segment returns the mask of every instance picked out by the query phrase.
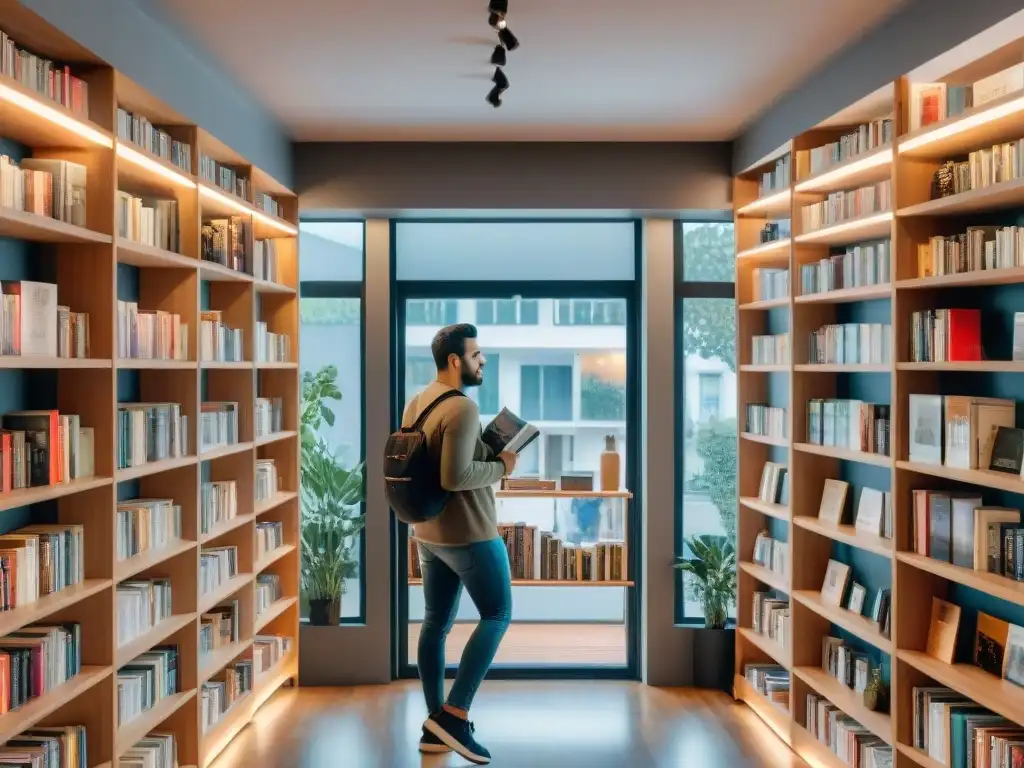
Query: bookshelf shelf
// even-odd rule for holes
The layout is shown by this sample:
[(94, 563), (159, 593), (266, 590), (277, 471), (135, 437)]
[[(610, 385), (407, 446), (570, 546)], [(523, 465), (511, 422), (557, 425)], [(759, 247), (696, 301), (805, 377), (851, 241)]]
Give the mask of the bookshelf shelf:
[(750, 373), (788, 373), (791, 369), (790, 365), (786, 364), (745, 364), (740, 366), (740, 371)]
[(565, 491), (561, 490), (547, 491), (519, 490), (496, 490), (496, 498), (503, 499), (557, 498), (572, 499), (595, 498), (614, 499), (632, 499), (632, 493), (628, 491)]
[(790, 512), (787, 506), (779, 504), (763, 502), (754, 497), (740, 497), (740, 504), (749, 509), (779, 520), (786, 521), (790, 520)]
[(920, 462), (900, 461), (896, 463), (899, 469), (984, 487), (1007, 491), (1013, 493), (1024, 493), (1024, 481), (1017, 475), (988, 470), (974, 469), (960, 469), (951, 467)]
[(894, 553), (892, 540), (859, 531), (852, 525), (838, 525), (820, 520), (816, 517), (806, 516), (795, 516), (792, 521), (797, 526), (832, 540), (844, 543), (875, 554), (891, 559)]
[[(815, 613), (880, 650), (891, 655), (893, 651), (892, 641), (879, 632), (876, 624), (867, 617), (857, 615), (841, 607), (824, 602), (819, 591), (797, 590), (792, 594), (795, 600)], [(831, 679), (826, 673), (819, 669), (822, 674)]]
[[(629, 580), (584, 581), (580, 580), (571, 580), (511, 579), (512, 587), (630, 587), (634, 586), (634, 582)], [(422, 586), (422, 578), (409, 578), (408, 583), (410, 587)]]
[(889, 467), (892, 461), (890, 457), (884, 455), (831, 446), (825, 446), (806, 443), (794, 443), (794, 450), (799, 452), (877, 466)]
[(752, 644), (779, 664), (787, 669), (791, 669), (792, 665), (792, 655), (790, 649), (775, 642), (768, 637), (757, 632), (752, 629), (742, 627), (737, 629), (737, 633), (747, 641)]
[(760, 218), (786, 215), (790, 213), (791, 197), (791, 192), (788, 188), (780, 191), (774, 191), (751, 202), (737, 210), (737, 215), (745, 217), (756, 217)]
[(254, 564), (254, 570), (257, 574), (262, 572), (270, 567), (283, 558), (296, 551), (296, 545), (285, 544), (266, 553)]
[(856, 287), (812, 294), (794, 296), (794, 302), (798, 304), (837, 304), (850, 303), (869, 300), (890, 298), (892, 290), (891, 284), (882, 284)]
[(887, 714), (868, 710), (863, 704), (856, 693), (840, 683), (818, 667), (795, 667), (794, 675), (856, 720), (876, 736), (891, 745), (894, 741), (891, 717)]
[(774, 732), (788, 741), (787, 735), (792, 724), (790, 709), (773, 703), (758, 691), (741, 675), (735, 675), (734, 680), (734, 697), (745, 702), (763, 719), (768, 723)]
[(1020, 206), (1024, 201), (1024, 178), (1021, 178), (921, 203), (900, 209), (897, 214), (902, 218), (944, 215), (960, 215)]
[[(139, 311), (173, 313), (188, 330), (188, 351), (198, 357), (201, 312), (208, 308), (227, 312), (251, 354), (257, 321), (290, 335), (292, 360), (299, 360), (298, 199), (293, 192), (21, 4), (4, 4), (3, 31), (22, 45), (37, 40), (43, 53), (86, 83), (89, 119), (0, 74), (0, 140), (37, 157), (73, 162), (85, 168), (88, 203), (80, 227), (46, 216), (0, 207), (0, 238), (12, 239), (0, 260), (4, 280), (20, 280), (21, 261), (40, 260), (40, 273), (57, 286), (58, 304), (88, 315), (92, 358), (0, 357), (0, 368), (14, 377), (7, 409), (53, 409), (80, 416), (82, 427), (91, 428), (95, 476), (0, 494), (0, 510), (17, 510), (5, 532), (27, 524), (53, 523), (82, 525), (85, 581), (0, 615), (0, 638), (31, 624), (74, 622), (81, 626), (82, 659), (98, 663), (42, 697), (0, 717), (0, 744), (35, 724), (86, 726), (90, 766), (117, 766), (122, 753), (158, 724), (176, 733), (179, 763), (203, 768), (252, 717), (258, 699), (250, 694), (231, 714), (229, 729), (219, 724), (216, 751), (201, 733), (201, 698), (195, 682), (200, 673), (198, 615), (230, 598), (238, 601), (239, 637), (246, 638), (246, 654), (256, 628), (292, 639), (287, 665), (275, 667), (275, 682), (297, 675), (299, 622), (298, 491), (299, 447), (295, 432), (278, 433), (258, 441), (219, 446), (202, 453), (118, 470), (121, 402), (177, 402), (187, 420), (187, 445), (198, 451), (203, 402), (238, 402), (241, 437), (251, 437), (257, 386), (283, 400), (285, 426), (296, 425), (300, 389), (298, 365), (245, 363), (214, 366), (191, 360), (119, 359), (119, 300), (136, 304)], [(204, 155), (227, 163), (277, 203), (282, 216), (272, 216), (246, 200), (224, 194), (147, 148), (116, 136), (123, 123), (122, 109), (164, 131), (186, 149), (196, 172)], [(180, 691), (120, 729), (117, 723), (116, 669), (163, 643), (177, 645), (177, 678)], [(119, 562), (117, 504), (134, 498), (171, 499), (181, 509), (181, 539)], [(123, 646), (117, 647), (118, 584), (125, 579), (169, 579), (178, 612)], [(245, 270), (255, 271), (253, 238), (274, 238), (275, 267), (260, 278), (216, 264), (202, 226), (217, 215), (243, 217), (253, 237), (244, 238)], [(149, 240), (174, 245), (169, 250), (118, 236), (123, 193), (149, 200), (175, 200), (178, 205), (161, 207), (153, 219), (171, 214), (178, 238)], [(238, 575), (207, 596), (199, 594), (201, 549), (213, 542), (237, 548)], [(238, 516), (200, 536), (205, 482), (235, 481)], [(280, 577), (280, 599), (264, 617), (255, 617), (254, 565)], [(272, 458), (282, 485), (273, 497), (254, 504), (256, 461)], [(282, 525), (284, 546), (257, 561), (257, 516)]]
[(897, 653), (898, 659), (939, 683), (958, 692), (979, 704), (1017, 723), (1024, 723), (1024, 698), (1021, 694), (1021, 688), (1008, 681), (1000, 679), (972, 665), (964, 664), (947, 664), (922, 652), (901, 650)]
[(740, 433), (742, 440), (780, 447), (788, 447), (789, 443), (788, 439), (766, 436), (747, 432)]
[(891, 165), (893, 158), (893, 149), (891, 145), (886, 145), (856, 155), (830, 168), (796, 182), (794, 189), (797, 193), (814, 192), (827, 192), (853, 188), (889, 177), (891, 173)]
[(897, 370), (916, 371), (948, 371), (971, 372), (1004, 373), (1019, 373), (1024, 372), (1024, 361), (970, 361), (968, 362), (910, 363), (897, 363)]
[(737, 253), (737, 259), (758, 260), (788, 260), (788, 253), (791, 243), (791, 238), (784, 238), (778, 240), (758, 245)]
[(66, 682), (55, 687), (45, 694), (22, 705), (19, 709), (7, 712), (0, 719), (0, 743), (5, 742), (22, 732), (36, 725), (70, 701), (87, 692), (111, 676), (112, 668), (108, 666), (89, 666), (83, 665), (79, 673)]
[(948, 768), (944, 764), (930, 757), (926, 753), (911, 746), (899, 742), (896, 746), (899, 751), (915, 762), (916, 764), (925, 768)]
[(763, 311), (785, 307), (789, 304), (789, 297), (780, 297), (782, 298), (755, 301), (739, 305), (739, 311)]
[(892, 212), (873, 213), (873, 214), (843, 222), (799, 235), (794, 239), (797, 244), (813, 244), (833, 246), (844, 246), (863, 241), (887, 237), (891, 232), (893, 216)]
[(205, 733), (201, 734), (201, 745), (200, 754), (211, 756), (200, 761), (200, 765), (208, 765), (219, 751), (225, 746), (250, 719), (254, 697), (252, 692), (248, 692), (235, 701), (231, 708), (222, 714), (221, 718), (208, 729)]
[(897, 290), (919, 290), (950, 287), (988, 286), (1015, 284), (1024, 282), (1024, 267), (1014, 267), (1005, 269), (981, 270), (955, 274), (897, 280), (896, 285)]
[(291, 430), (285, 430), (272, 433), (255, 438), (254, 443), (257, 446), (262, 446), (293, 438), (297, 436), (297, 431)]
[(738, 565), (740, 570), (748, 574), (758, 581), (767, 586), (785, 593), (789, 594), (791, 590), (789, 577), (748, 561), (740, 561)]
[(24, 212), (0, 206), (0, 236), (46, 243), (95, 244), (111, 243), (111, 236), (50, 218), (42, 215)]
[(199, 366), (205, 370), (251, 370), (254, 364), (250, 361), (200, 361)]
[(883, 373), (887, 374), (891, 372), (891, 366), (888, 364), (799, 364), (794, 367), (797, 372), (808, 373)]
[(967, 153), (974, 149), (1020, 138), (1020, 119), (1024, 106), (1024, 100), (1019, 93), (1012, 93), (980, 106), (969, 108), (959, 115), (941, 120), (929, 126), (904, 134), (898, 141), (898, 152), (901, 157), (942, 160), (948, 157)]
[(898, 560), (920, 570), (936, 575), (949, 581), (975, 589), (1011, 603), (1024, 606), (1024, 583), (997, 574), (960, 567), (947, 562), (910, 552), (900, 552), (897, 556)]
[(199, 668), (198, 685), (201, 686), (214, 675), (230, 663), (245, 653), (252, 645), (252, 640), (242, 640), (212, 650), (199, 656)]

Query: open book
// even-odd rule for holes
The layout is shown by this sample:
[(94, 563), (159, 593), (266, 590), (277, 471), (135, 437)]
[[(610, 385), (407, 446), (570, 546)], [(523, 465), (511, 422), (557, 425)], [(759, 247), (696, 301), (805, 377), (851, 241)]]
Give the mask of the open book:
[(495, 455), (506, 450), (518, 454), (538, 436), (539, 432), (537, 427), (521, 419), (507, 408), (502, 408), (501, 412), (483, 429), (482, 439), (493, 451)]

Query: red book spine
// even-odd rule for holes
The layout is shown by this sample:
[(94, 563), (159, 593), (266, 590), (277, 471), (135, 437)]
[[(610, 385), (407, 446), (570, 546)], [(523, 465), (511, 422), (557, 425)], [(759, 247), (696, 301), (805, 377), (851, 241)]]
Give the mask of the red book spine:
[(0, 473), (2, 473), (2, 478), (0, 478), (0, 492), (7, 493), (12, 490), (13, 470), (12, 451), (13, 453), (12, 437), (9, 433), (5, 433), (0, 436), (0, 453), (2, 453), (2, 460), (0, 460)]
[(54, 410), (49, 412), (49, 433), (48, 437), (49, 459), (49, 481), (50, 485), (55, 485), (60, 483), (62, 479), (62, 449), (61, 440), (60, 419), (58, 411)]
[(958, 361), (981, 361), (981, 315), (980, 310), (966, 309), (949, 309), (948, 314), (948, 323), (949, 337), (947, 343), (948, 355), (947, 359), (951, 362)]

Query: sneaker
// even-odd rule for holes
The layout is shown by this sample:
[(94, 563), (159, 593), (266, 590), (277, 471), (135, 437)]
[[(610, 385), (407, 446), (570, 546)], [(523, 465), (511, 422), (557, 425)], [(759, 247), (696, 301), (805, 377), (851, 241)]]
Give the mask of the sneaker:
[(418, 750), (422, 753), (439, 754), (447, 753), (452, 750), (446, 745), (436, 736), (424, 726)]
[(478, 743), (474, 737), (474, 727), (472, 723), (443, 710), (430, 715), (424, 723), (424, 729), (437, 737), (441, 742), (466, 759), (477, 765), (485, 765), (490, 762), (491, 756), (487, 749)]

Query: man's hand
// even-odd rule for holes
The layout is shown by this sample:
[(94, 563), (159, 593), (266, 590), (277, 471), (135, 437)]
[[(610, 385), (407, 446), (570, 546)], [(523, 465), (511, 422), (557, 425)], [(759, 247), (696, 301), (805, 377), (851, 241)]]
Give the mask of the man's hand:
[(505, 475), (507, 476), (512, 474), (516, 466), (518, 458), (518, 454), (513, 452), (503, 451), (498, 454), (498, 458), (501, 460), (505, 467)]

